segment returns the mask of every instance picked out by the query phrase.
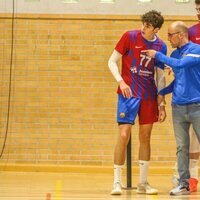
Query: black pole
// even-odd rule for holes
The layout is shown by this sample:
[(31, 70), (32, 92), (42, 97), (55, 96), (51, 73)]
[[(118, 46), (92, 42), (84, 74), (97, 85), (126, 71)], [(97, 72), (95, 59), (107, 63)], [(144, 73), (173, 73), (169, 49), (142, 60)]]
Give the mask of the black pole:
[(132, 187), (132, 161), (131, 156), (132, 158), (131, 153), (131, 135), (127, 146), (127, 189), (131, 189)]

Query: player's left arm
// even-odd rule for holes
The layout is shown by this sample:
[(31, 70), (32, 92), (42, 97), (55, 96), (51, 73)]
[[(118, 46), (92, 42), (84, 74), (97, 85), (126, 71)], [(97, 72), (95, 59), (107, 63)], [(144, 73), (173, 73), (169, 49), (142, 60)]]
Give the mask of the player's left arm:
[(165, 89), (166, 83), (166, 81), (164, 69), (162, 69), (158, 67), (156, 67), (156, 81), (158, 94), (164, 87)]
[[(166, 83), (165, 75), (164, 70), (164, 64), (158, 61), (156, 61), (156, 81), (158, 94), (164, 87), (165, 89)], [(159, 103), (158, 107), (159, 105), (159, 122), (163, 122), (165, 120), (166, 116), (165, 105), (165, 100), (163, 96), (163, 101), (161, 102), (157, 102)], [(159, 51), (166, 55), (167, 51), (167, 48), (165, 44), (161, 47), (163, 48)]]
[[(164, 68), (165, 67), (163, 63), (156, 60), (155, 62), (156, 68), (156, 82), (158, 94), (164, 87), (165, 89), (166, 83)], [(160, 51), (160, 52), (165, 55), (167, 54), (167, 48), (165, 44), (164, 43)]]

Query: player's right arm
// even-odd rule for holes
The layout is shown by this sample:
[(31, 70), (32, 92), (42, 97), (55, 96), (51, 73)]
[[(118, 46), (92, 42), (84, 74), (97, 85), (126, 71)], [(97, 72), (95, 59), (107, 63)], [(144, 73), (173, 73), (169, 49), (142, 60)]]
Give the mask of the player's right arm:
[(108, 64), (110, 70), (116, 80), (119, 84), (119, 86), (122, 92), (122, 95), (127, 98), (130, 98), (132, 96), (132, 92), (130, 87), (126, 84), (121, 75), (119, 72), (118, 63), (117, 65), (118, 61), (122, 58), (122, 55), (117, 51), (115, 49), (109, 59)]

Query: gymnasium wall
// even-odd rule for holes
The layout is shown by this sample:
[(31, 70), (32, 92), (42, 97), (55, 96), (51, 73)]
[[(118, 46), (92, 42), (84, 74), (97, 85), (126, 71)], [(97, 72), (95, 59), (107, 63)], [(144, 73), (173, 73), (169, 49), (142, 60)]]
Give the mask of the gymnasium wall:
[[(142, 14), (145, 12), (153, 9), (161, 11), (164, 15), (177, 15), (182, 16), (183, 14), (186, 16), (191, 16), (195, 13), (194, 0), (190, 0), (186, 3), (178, 3), (177, 0), (153, 0), (150, 2), (140, 2), (137, 0), (114, 0), (114, 3), (102, 3), (102, 0), (77, 0), (77, 3), (65, 3), (68, 2), (73, 2), (73, 0), (30, 0), (14, 0), (15, 9), (16, 13), (53, 14), (106, 14), (111, 15), (109, 14), (119, 15), (121, 14), (126, 15), (133, 15), (133, 14), (137, 15)], [(0, 0), (0, 13), (8, 13), (12, 12), (13, 4), (13, 0)]]
[[(36, 14), (16, 14), (14, 26), (13, 64), (12, 73), (10, 116), (8, 135), (4, 153), (0, 160), (0, 164), (31, 164), (74, 165), (83, 166), (87, 165), (98, 166), (113, 166), (113, 152), (118, 130), (116, 122), (116, 105), (117, 97), (116, 93), (117, 85), (108, 68), (107, 61), (120, 37), (126, 30), (139, 29), (141, 25), (139, 16), (121, 15), (74, 15), (68, 14), (64, 15)], [(1, 150), (6, 131), (10, 68), (11, 40), (11, 14), (0, 14), (0, 40), (1, 44), (0, 53), (0, 134), (0, 150)], [(152, 133), (152, 165), (159, 167), (173, 165), (175, 158), (175, 144), (171, 116), (170, 95), (167, 99), (167, 119), (163, 124), (156, 123)], [(196, 23), (196, 17), (176, 16), (166, 16), (164, 26), (159, 33), (160, 37), (167, 42), (167, 26), (174, 20), (183, 20), (189, 25)], [(132, 130), (133, 165), (137, 165), (138, 147), (138, 122)], [(173, 75), (167, 76), (167, 84), (173, 79)]]

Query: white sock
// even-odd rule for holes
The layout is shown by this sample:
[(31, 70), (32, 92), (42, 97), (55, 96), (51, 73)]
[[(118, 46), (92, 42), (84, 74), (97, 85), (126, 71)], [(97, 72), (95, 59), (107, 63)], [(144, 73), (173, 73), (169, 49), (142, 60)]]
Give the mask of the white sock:
[(190, 170), (190, 174), (191, 178), (194, 178), (198, 180), (198, 160), (192, 159), (190, 159), (190, 163), (189, 166)]
[(121, 184), (122, 171), (123, 165), (118, 165), (114, 164), (114, 184), (118, 182), (119, 183)]
[(149, 165), (149, 161), (147, 161), (139, 160), (139, 166), (140, 170), (139, 183), (146, 183), (147, 182), (147, 178)]

